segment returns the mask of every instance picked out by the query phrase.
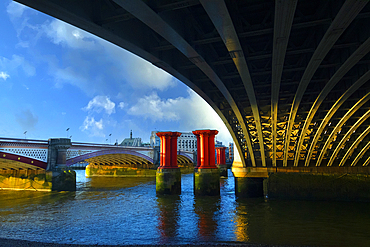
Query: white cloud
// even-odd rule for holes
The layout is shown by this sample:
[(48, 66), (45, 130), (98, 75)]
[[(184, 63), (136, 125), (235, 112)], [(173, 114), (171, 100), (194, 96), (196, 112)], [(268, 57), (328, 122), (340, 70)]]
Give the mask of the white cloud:
[(4, 79), (5, 80), (9, 77), (10, 77), (8, 73), (7, 75), (7, 73), (2, 71), (1, 73), (0, 71), (0, 78)]
[(72, 48), (79, 49), (91, 50), (96, 48), (96, 44), (94, 40), (95, 39), (93, 35), (87, 32), (77, 28), (71, 25), (56, 19), (49, 24), (44, 26), (44, 30), (47, 36), (51, 39), (54, 44), (61, 45), (65, 45)]
[(142, 117), (145, 119), (150, 119), (155, 122), (158, 121), (177, 121), (179, 122), (177, 131), (190, 131), (198, 129), (215, 129), (219, 131), (217, 139), (222, 141), (226, 144), (232, 141), (232, 139), (224, 123), (214, 110), (198, 95), (190, 89), (188, 91), (189, 97), (185, 98), (181, 97), (174, 99), (161, 99), (158, 95), (154, 93), (139, 99), (137, 103), (128, 110), (129, 114)]
[(118, 106), (121, 110), (122, 109), (127, 105), (123, 102), (120, 102)]
[(105, 136), (103, 132), (104, 127), (103, 123), (103, 119), (98, 120), (100, 121), (95, 121), (94, 117), (91, 117), (87, 116), (84, 121), (82, 126), (80, 126), (80, 130), (88, 132), (90, 136), (104, 137)]
[(24, 57), (13, 54), (11, 59), (6, 58), (4, 57), (0, 57), (0, 69), (5, 69), (9, 71), (15, 71), (19, 68), (23, 68), (22, 69), (27, 76), (33, 76), (36, 74), (36, 70), (34, 66), (33, 66), (27, 61), (26, 61)]
[(100, 113), (101, 112), (104, 110), (108, 115), (112, 115), (110, 114), (115, 113), (115, 103), (111, 101), (109, 97), (105, 96), (97, 96), (90, 100), (87, 106), (83, 108), (83, 109), (87, 111)]
[(19, 18), (21, 17), (23, 13), (26, 8), (27, 7), (23, 5), (16, 2), (11, 1), (7, 7), (7, 13), (13, 18)]
[(151, 95), (147, 96), (138, 100), (137, 104), (131, 107), (128, 112), (129, 114), (138, 116), (142, 116), (146, 119), (148, 118), (155, 121), (172, 120), (180, 120), (178, 113), (176, 111), (180, 102), (184, 100), (184, 98), (180, 97), (176, 99), (170, 99), (164, 100), (160, 99), (156, 93), (152, 93)]

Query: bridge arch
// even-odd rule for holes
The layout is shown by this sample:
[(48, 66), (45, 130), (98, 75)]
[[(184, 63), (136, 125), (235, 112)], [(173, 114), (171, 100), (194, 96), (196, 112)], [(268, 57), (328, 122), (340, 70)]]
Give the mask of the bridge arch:
[(135, 151), (128, 150), (122, 149), (118, 149), (120, 150), (103, 150), (89, 153), (79, 156), (71, 158), (66, 161), (66, 166), (70, 166), (73, 164), (97, 157), (111, 155), (117, 154), (118, 155), (125, 155), (125, 159), (124, 157), (123, 160), (129, 161), (132, 163), (141, 163), (154, 164), (155, 162), (153, 159), (148, 156)]
[(7, 169), (44, 169), (44, 171), (47, 167), (47, 163), (42, 161), (38, 160), (28, 157), (16, 154), (9, 153), (0, 151), (0, 168)]

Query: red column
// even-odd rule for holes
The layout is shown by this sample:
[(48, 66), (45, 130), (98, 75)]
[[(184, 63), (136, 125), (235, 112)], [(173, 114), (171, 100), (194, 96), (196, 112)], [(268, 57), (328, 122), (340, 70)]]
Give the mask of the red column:
[(226, 160), (225, 153), (226, 147), (216, 147), (217, 157), (217, 163), (218, 165), (222, 165), (226, 164)]
[(193, 131), (193, 134), (197, 136), (198, 143), (197, 146), (198, 147), (197, 152), (197, 161), (198, 163), (197, 168), (204, 169), (209, 168), (213, 168), (213, 169), (217, 168), (215, 164), (215, 146), (214, 141), (215, 135), (219, 132), (216, 130), (195, 130), (197, 131)]
[(159, 169), (172, 168), (178, 168), (177, 163), (177, 138), (182, 134), (178, 132), (159, 132), (155, 134), (160, 138), (161, 142), (160, 151), (160, 165)]

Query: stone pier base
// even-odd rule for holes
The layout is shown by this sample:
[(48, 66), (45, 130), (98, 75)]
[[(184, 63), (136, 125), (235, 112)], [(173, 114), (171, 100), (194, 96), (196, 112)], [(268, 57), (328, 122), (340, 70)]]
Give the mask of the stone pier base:
[(180, 168), (158, 168), (156, 172), (156, 193), (159, 195), (167, 194), (171, 195), (176, 194), (178, 195), (181, 194), (181, 173)]
[(76, 191), (76, 172), (68, 170), (64, 171), (56, 171), (34, 170), (29, 169), (27, 170), (4, 170), (0, 171), (0, 189), (7, 190), (21, 190), (44, 191)]
[(194, 195), (197, 196), (213, 196), (220, 195), (220, 171), (218, 168), (202, 169), (197, 168), (195, 169), (194, 170)]
[(235, 194), (237, 197), (248, 198), (258, 197), (262, 197), (264, 196), (264, 192), (263, 185), (264, 178), (260, 178), (242, 177), (235, 177)]
[(227, 178), (228, 176), (228, 169), (226, 164), (222, 165), (218, 165), (218, 167), (220, 171), (220, 177), (223, 178)]

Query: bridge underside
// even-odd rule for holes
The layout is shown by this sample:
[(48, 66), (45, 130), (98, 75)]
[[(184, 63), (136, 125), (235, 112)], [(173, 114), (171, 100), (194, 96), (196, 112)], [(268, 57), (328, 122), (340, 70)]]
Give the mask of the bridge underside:
[(15, 154), (11, 154), (2, 152), (0, 152), (0, 169), (5, 170), (29, 170), (27, 169), (34, 170), (45, 170), (47, 166), (46, 162), (44, 162), (27, 157), (21, 156)]
[(88, 31), (138, 55), (173, 75), (190, 87), (208, 102), (222, 119), (229, 130), (242, 157), (242, 166), (367, 166), (370, 161), (370, 110), (370, 54), (370, 5), (368, 0), (288, 0), (284, 1), (256, 0), (235, 1), (229, 0), (177, 0), (173, 1), (141, 0), (104, 0), (100, 1), (80, 0), (16, 0), (22, 3)]
[(90, 164), (99, 165), (124, 166), (139, 168), (144, 168), (148, 169), (155, 168), (157, 167), (151, 162), (141, 157), (136, 156), (128, 154), (110, 154), (106, 155), (102, 155), (84, 160)]

